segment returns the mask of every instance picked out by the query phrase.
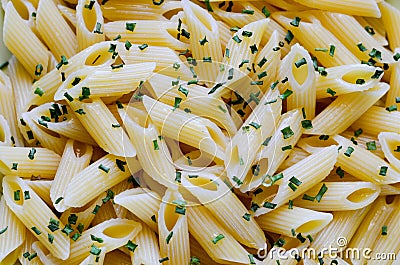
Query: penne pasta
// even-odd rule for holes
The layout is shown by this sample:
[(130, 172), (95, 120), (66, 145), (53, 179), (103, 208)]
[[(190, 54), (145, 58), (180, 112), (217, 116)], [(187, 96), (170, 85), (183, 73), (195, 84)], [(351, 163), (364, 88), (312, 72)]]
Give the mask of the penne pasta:
[(45, 180), (25, 180), (25, 182), (52, 210), (54, 207), (50, 197), (50, 188), (52, 185), (53, 181)]
[[(54, 256), (63, 260), (67, 259), (70, 253), (69, 249), (70, 243), (69, 238), (59, 230), (59, 227), (63, 227), (63, 225), (56, 216), (32, 189), (20, 178), (16, 177), (7, 176), (3, 178), (4, 199), (11, 210), (18, 218)], [(48, 224), (52, 225), (53, 229), (47, 227)], [(53, 238), (50, 240), (47, 238)]]
[(149, 264), (157, 264), (160, 259), (160, 252), (156, 235), (152, 229), (148, 226), (142, 222), (142, 229), (139, 233), (134, 239), (134, 241), (137, 247), (134, 251), (130, 253), (132, 264), (141, 264), (145, 265)]
[(400, 141), (400, 134), (391, 132), (381, 132), (378, 136), (379, 142), (382, 148), (383, 154), (384, 152), (385, 157), (393, 168), (400, 172), (400, 155), (399, 151)]
[[(385, 105), (387, 108), (387, 110), (398, 109), (400, 109), (399, 99), (400, 91), (399, 87), (400, 85), (400, 81), (399, 77), (400, 73), (400, 64), (398, 63), (397, 63), (392, 65), (392, 72), (390, 78), (390, 88), (387, 94), (386, 98)], [(396, 53), (400, 52), (400, 48), (395, 50)]]
[[(27, 229), (25, 229), (25, 240), (21, 249), (20, 254), (18, 258), (20, 263), (23, 265), (30, 265), (28, 264), (35, 265), (44, 265), (41, 261), (37, 256), (37, 252), (34, 251), (32, 246), (34, 242), (38, 242), (33, 234)], [(28, 254), (29, 252), (29, 256), (25, 256)], [(28, 257), (29, 258), (31, 259), (29, 261)]]
[(11, 131), (8, 123), (1, 114), (0, 117), (0, 146), (13, 146), (13, 142), (11, 141), (15, 138), (11, 135)]
[(382, 16), (382, 20), (384, 27), (386, 30), (386, 35), (388, 39), (390, 48), (393, 50), (396, 48), (400, 47), (400, 36), (397, 31), (393, 28), (393, 25), (395, 25), (399, 22), (400, 16), (400, 11), (389, 3), (385, 1), (381, 1), (380, 3), (379, 1), (379, 8)]

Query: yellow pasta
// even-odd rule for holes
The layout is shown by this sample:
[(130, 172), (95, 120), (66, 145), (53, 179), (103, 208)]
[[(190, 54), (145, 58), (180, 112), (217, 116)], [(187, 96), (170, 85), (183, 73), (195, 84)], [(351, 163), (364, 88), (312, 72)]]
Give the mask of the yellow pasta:
[(389, 3), (385, 1), (381, 1), (380, 3), (379, 1), (379, 8), (382, 15), (382, 21), (386, 30), (390, 48), (393, 50), (396, 48), (400, 47), (400, 36), (393, 26), (394, 25), (395, 25), (399, 22), (400, 16), (400, 11)]

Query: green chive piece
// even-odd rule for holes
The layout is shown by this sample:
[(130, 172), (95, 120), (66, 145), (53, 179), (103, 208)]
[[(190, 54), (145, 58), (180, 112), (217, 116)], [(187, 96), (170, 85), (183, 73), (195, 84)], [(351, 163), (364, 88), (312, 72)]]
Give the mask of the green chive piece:
[(334, 45), (330, 45), (329, 54), (332, 58), (334, 55), (335, 50), (335, 46)]
[(354, 130), (354, 135), (355, 137), (359, 137), (363, 132), (362, 128), (357, 129), (355, 132)]
[(364, 27), (365, 29), (370, 35), (374, 35), (375, 33), (374, 29), (371, 27), (367, 25), (367, 26)]
[(292, 145), (289, 145), (282, 147), (281, 150), (284, 151), (292, 149)]
[(299, 234), (297, 234), (296, 238), (302, 243), (304, 243), (306, 240), (301, 234), (300, 232)]
[(116, 160), (116, 164), (119, 169), (123, 172), (125, 172), (125, 167), (124, 167), (127, 163), (127, 162), (117, 159)]
[(181, 183), (181, 172), (177, 171), (176, 171), (175, 175), (176, 173), (175, 181), (179, 183)]
[(125, 26), (126, 30), (133, 32), (135, 30), (136, 24), (137, 23), (134, 23), (126, 22), (126, 28)]
[(315, 197), (315, 199), (319, 202), (320, 202), (323, 196), (326, 192), (328, 189), (326, 185), (324, 184), (323, 184), (318, 193)]
[(182, 36), (183, 36), (188, 39), (190, 39), (190, 33), (184, 29), (182, 29), (181, 32)]
[(256, 129), (258, 129), (262, 126), (261, 125), (255, 122), (251, 122), (249, 125)]
[(62, 199), (63, 201), (63, 197), (60, 197), (56, 199), (55, 204), (56, 205), (61, 202)]
[(335, 96), (336, 92), (333, 90), (329, 88), (327, 88), (326, 92), (332, 96)]
[(190, 260), (190, 265), (201, 265), (200, 259), (194, 256), (192, 256)]
[(36, 152), (36, 149), (35, 148), (31, 148), (30, 152), (29, 150), (28, 158), (31, 160), (33, 160)]
[(31, 199), (29, 191), (24, 191), (24, 199), (27, 200)]
[(371, 141), (366, 143), (367, 149), (368, 150), (377, 150), (377, 149), (375, 141)]
[(99, 210), (101, 206), (98, 205), (97, 204), (92, 212), (92, 214), (97, 214), (97, 213)]
[(384, 176), (386, 176), (388, 168), (387, 166), (381, 166), (380, 168), (379, 175)]
[(394, 60), (397, 61), (400, 59), (400, 53), (397, 53), (393, 55)]
[(31, 229), (36, 235), (40, 235), (42, 232), (38, 229), (35, 227), (31, 227)]
[(92, 234), (90, 236), (92, 241), (96, 241), (97, 242), (102, 243), (105, 241), (101, 238), (97, 237)]
[(232, 179), (235, 183), (237, 183), (238, 186), (242, 185), (243, 183), (237, 176), (233, 176)]
[(21, 191), (20, 190), (16, 190), (15, 192), (14, 190), (14, 200), (16, 201), (20, 201), (20, 197), (21, 193), (20, 195)]
[(48, 241), (52, 244), (53, 244), (54, 238), (54, 236), (49, 233), (48, 234)]
[(312, 123), (312, 121), (310, 120), (302, 120), (301, 123), (303, 128), (306, 129), (311, 129), (313, 128)]
[(290, 23), (292, 26), (297, 27), (298, 27), (301, 20), (301, 18), (296, 16)]
[(322, 52), (326, 52), (329, 50), (326, 48), (316, 48), (313, 50)]
[(208, 41), (206, 38), (206, 36), (204, 36), (204, 38), (200, 40), (199, 41), (200, 45), (204, 46)]
[(28, 256), (28, 261), (30, 261), (36, 257), (37, 257), (37, 253), (32, 253), (32, 254)]
[(283, 128), (281, 131), (282, 134), (284, 139), (287, 139), (293, 136), (294, 134), (294, 133), (290, 127), (291, 126), (286, 126), (288, 127)]
[(381, 235), (385, 236), (386, 234), (387, 236), (387, 226), (385, 225), (386, 226), (382, 226), (381, 233)]
[(344, 176), (344, 171), (342, 170), (340, 166), (336, 169), (336, 174), (339, 175), (340, 178), (343, 178)]
[(264, 208), (271, 209), (276, 209), (274, 208), (278, 205), (270, 202), (265, 202), (263, 205)]
[(37, 64), (35, 68), (35, 76), (40, 76), (42, 74), (43, 68), (42, 64)]
[(38, 96), (42, 97), (44, 93), (43, 89), (39, 87), (37, 87), (34, 92), (34, 94), (38, 95)]
[(256, 264), (254, 258), (253, 254), (248, 254), (249, 262), (251, 265), (252, 265)]
[(356, 84), (361, 85), (365, 84), (365, 80), (363, 79), (357, 79), (356, 82)]
[(285, 37), (285, 41), (289, 44), (290, 44), (294, 37), (293, 33), (289, 30), (288, 31)]
[(182, 100), (183, 99), (179, 97), (175, 97), (174, 108), (173, 110), (177, 109), (178, 107), (179, 109), (180, 104)]
[(109, 201), (112, 199), (114, 199), (115, 194), (114, 193), (112, 190), (108, 189), (106, 193), (106, 197), (102, 199), (103, 204), (107, 203)]
[(125, 43), (125, 49), (129, 51), (132, 46), (131, 42), (128, 40), (126, 40)]
[(19, 163), (13, 163), (11, 169), (12, 170), (17, 170), (18, 164)]
[(361, 43), (361, 42), (357, 44), (357, 46), (361, 52), (367, 51), (366, 47)]
[(142, 51), (145, 50), (148, 46), (148, 44), (143, 44), (137, 47)]
[(394, 150), (394, 152), (400, 152), (400, 146), (397, 146), (397, 149)]
[(262, 9), (262, 12), (265, 16), (267, 19), (270, 15), (270, 13), (268, 9), (264, 6)]
[(370, 77), (373, 79), (379, 79), (384, 72), (385, 71), (377, 69), (373, 75)]
[(101, 251), (101, 249), (100, 249), (93, 244), (91, 247), (90, 254), (92, 254), (96, 256), (100, 255)]
[(293, 183), (289, 182), (288, 185), (292, 190), (292, 191), (296, 191), (297, 189), (297, 185), (296, 187)]
[(151, 215), (151, 220), (155, 223), (157, 223), (156, 217), (154, 214), (152, 217)]
[(101, 163), (98, 167), (99, 169), (107, 173), (109, 173), (110, 169), (110, 168), (105, 166), (102, 164)]
[(350, 157), (353, 152), (354, 152), (354, 148), (352, 147), (348, 147), (344, 154), (345, 156)]
[(294, 228), (291, 229), (292, 236), (296, 236), (296, 233)]
[(73, 98), (67, 93), (69, 92), (65, 92), (64, 95), (65, 98), (70, 102), (74, 101), (73, 100)]
[(293, 91), (292, 91), (288, 89), (286, 89), (284, 93), (279, 96), (282, 100), (284, 100), (290, 96), (292, 93), (293, 95)]
[(303, 183), (295, 177), (294, 176), (288, 180), (290, 181), (290, 182), (297, 186), (299, 186)]
[(159, 147), (157, 139), (156, 139), (154, 140), (153, 141), (153, 149), (155, 150), (159, 150)]
[(77, 241), (77, 240), (81, 235), (79, 233), (75, 233), (71, 238), (73, 241)]
[(214, 244), (218, 244), (216, 243), (218, 242), (224, 238), (226, 237), (222, 234), (220, 234), (218, 235), (212, 239), (212, 243)]
[(243, 219), (247, 220), (245, 221), (250, 221), (251, 215), (252, 214), (246, 213), (242, 216), (243, 218)]
[(273, 245), (279, 247), (283, 247), (286, 242), (283, 238), (279, 238), (276, 242), (275, 241)]
[(235, 42), (240, 43), (243, 41), (236, 35), (232, 38)]
[(293, 200), (289, 200), (288, 207), (288, 209), (293, 209)]
[(23, 252), (23, 257), (26, 258), (31, 254), (29, 252), (25, 252), (24, 254)]
[(166, 242), (168, 245), (173, 235), (173, 231), (172, 231), (167, 235), (166, 240)]
[(159, 259), (159, 263), (162, 263), (169, 260), (169, 258), (168, 257), (164, 257), (164, 258)]
[(85, 115), (87, 113), (82, 109), (77, 109), (75, 112), (81, 115)]
[(129, 251), (134, 252), (135, 250), (138, 246), (138, 245), (134, 243), (130, 240), (128, 240), (127, 244), (125, 246)]
[(296, 67), (297, 68), (298, 68), (303, 65), (307, 64), (306, 60), (304, 57), (302, 58), (296, 62), (294, 63)]
[(103, 32), (101, 30), (102, 24), (98, 22), (96, 22), (96, 24), (95, 28), (94, 33), (99, 34), (103, 34)]
[(312, 203), (315, 199), (315, 197), (310, 196), (306, 194), (304, 194), (302, 198), (304, 200), (312, 201)]
[(61, 231), (67, 235), (67, 236), (74, 231), (71, 227), (70, 224), (67, 224)]
[(240, 30), (240, 28), (238, 27), (232, 27), (231, 26), (230, 31), (236, 32)]
[(242, 36), (246, 37), (250, 37), (254, 34), (252, 32), (248, 31), (243, 31), (242, 34)]
[(242, 13), (247, 14), (253, 15), (254, 14), (254, 10), (243, 9), (242, 12)]
[(388, 112), (397, 111), (397, 105), (395, 104), (396, 105), (392, 105), (390, 106), (385, 108)]
[(90, 9), (88, 10), (92, 10), (93, 6), (95, 2), (94, 0), (91, 0), (89, 4), (85, 4), (84, 7), (85, 8)]

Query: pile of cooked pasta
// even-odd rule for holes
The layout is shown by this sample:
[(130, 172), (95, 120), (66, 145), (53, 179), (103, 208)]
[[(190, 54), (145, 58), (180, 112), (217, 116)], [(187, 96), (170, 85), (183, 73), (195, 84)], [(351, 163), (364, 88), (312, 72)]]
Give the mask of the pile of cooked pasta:
[[(4, 17), (2, 41), (13, 56), (0, 67), (0, 174), (2, 180), (2, 195), (0, 199), (0, 264), (69, 264), (73, 265), (154, 264), (186, 265), (215, 264), (399, 264), (395, 257), (400, 251), (400, 38), (400, 10), (386, 1), (364, 0), (269, 0), (263, 1), (82, 0), (3, 0)], [(346, 256), (350, 249), (370, 249), (369, 256)], [(305, 255), (302, 250), (313, 249), (315, 256)]]

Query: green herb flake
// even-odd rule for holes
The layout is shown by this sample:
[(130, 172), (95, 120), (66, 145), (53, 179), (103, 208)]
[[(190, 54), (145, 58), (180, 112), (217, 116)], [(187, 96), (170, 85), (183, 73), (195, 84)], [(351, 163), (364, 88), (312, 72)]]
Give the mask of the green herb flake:
[(370, 35), (374, 35), (375, 33), (374, 29), (371, 27), (367, 25), (367, 26), (364, 27), (364, 28)]
[(156, 139), (154, 140), (153, 141), (153, 149), (155, 150), (159, 150), (159, 147), (157, 139)]
[(101, 251), (101, 249), (100, 249), (93, 244), (91, 247), (90, 254), (92, 254), (96, 256), (100, 255)]
[(167, 257), (163, 257), (165, 258), (161, 258), (159, 259), (159, 263), (162, 263), (169, 260), (169, 258)]
[(387, 226), (385, 225), (386, 226), (382, 226), (381, 231), (381, 235), (386, 236), (387, 234)]
[(24, 199), (27, 200), (31, 199), (30, 194), (31, 193), (27, 190), (28, 191), (24, 191)]
[(98, 168), (106, 173), (109, 173), (110, 169), (110, 168), (105, 166), (102, 164), (101, 163), (98, 167)]
[(379, 175), (384, 176), (386, 176), (388, 168), (387, 166), (381, 166), (380, 168)]
[(139, 46), (138, 45), (139, 50), (143, 51), (144, 50), (148, 47), (148, 44), (143, 44)]
[(285, 37), (285, 41), (289, 44), (290, 44), (294, 37), (293, 33), (289, 30), (288, 31)]
[(252, 214), (246, 213), (241, 217), (247, 221), (250, 221), (251, 215)]
[(167, 235), (166, 240), (166, 242), (168, 245), (173, 235), (173, 231), (172, 231)]
[(301, 18), (296, 16), (290, 23), (292, 26), (297, 27), (298, 27), (301, 20)]
[(304, 200), (312, 201), (312, 203), (315, 199), (315, 197), (310, 196), (306, 194), (304, 194), (302, 198)]
[(135, 30), (136, 24), (137, 23), (134, 23), (126, 22), (125, 29), (132, 32)]
[(340, 166), (335, 170), (337, 171), (335, 171), (337, 175), (341, 178), (345, 177), (344, 176), (344, 172)]
[(212, 243), (215, 244), (219, 243), (218, 242), (224, 238), (226, 237), (222, 234), (220, 234), (216, 236), (212, 239)]
[(326, 52), (329, 50), (326, 48), (316, 48), (313, 50), (322, 52)]
[(289, 145), (282, 147), (281, 150), (284, 151), (292, 149), (292, 145)]
[(60, 197), (56, 199), (55, 204), (56, 205), (60, 203), (62, 199), (63, 200), (65, 198), (62, 197)]
[(66, 234), (68, 236), (74, 231), (71, 227), (70, 224), (68, 224), (60, 231)]
[(315, 200), (316, 198), (317, 202), (320, 202), (323, 196), (326, 192), (328, 189), (326, 185), (325, 186), (325, 182), (320, 189), (318, 193), (315, 197)]
[(96, 205), (93, 211), (92, 210), (92, 214), (97, 214), (97, 213), (100, 209), (101, 206), (100, 205)]
[(243, 37), (250, 37), (254, 34), (252, 32), (248, 31), (243, 31), (242, 34)]
[(243, 41), (236, 35), (232, 38), (235, 42), (240, 43)]
[(293, 200), (289, 200), (288, 205), (288, 209), (293, 209)]
[(105, 241), (101, 238), (97, 237), (92, 234), (90, 236), (92, 241), (96, 241), (97, 242), (102, 243)]
[(301, 58), (301, 59), (294, 63), (294, 64), (296, 67), (297, 68), (301, 67), (303, 65), (307, 64), (306, 59), (305, 58)]
[(54, 236), (52, 234), (48, 233), (48, 240), (52, 245), (54, 241)]
[(356, 82), (356, 84), (361, 85), (365, 84), (365, 80), (363, 79), (357, 79)]
[(264, 208), (271, 209), (276, 209), (274, 208), (278, 205), (270, 202), (265, 202), (263, 205)]
[(388, 112), (397, 111), (397, 105), (395, 104), (390, 106), (389, 106), (385, 108)]
[(130, 240), (128, 240), (127, 244), (125, 246), (129, 251), (134, 252), (135, 250), (138, 246), (138, 245), (134, 243)]
[(39, 87), (37, 87), (34, 92), (34, 94), (38, 95), (38, 96), (42, 97), (44, 93), (43, 89)]
[(253, 15), (255, 11), (253, 10), (244, 9), (243, 8), (242, 13), (247, 14)]
[(310, 120), (302, 120), (301, 123), (303, 128), (306, 129), (311, 129), (313, 128), (312, 123), (312, 121)]
[(283, 247), (286, 242), (283, 238), (279, 238), (276, 242), (275, 241), (273, 245), (279, 247)]
[(397, 53), (393, 55), (393, 59), (396, 61), (398, 61), (400, 58), (400, 53)]
[(208, 41), (206, 38), (206, 36), (204, 36), (204, 38), (200, 40), (199, 41), (200, 45), (204, 46)]
[(174, 109), (173, 110), (177, 109), (178, 107), (179, 109), (180, 104), (182, 100), (183, 99), (179, 97), (175, 97), (174, 105)]
[(42, 233), (39, 229), (35, 227), (31, 227), (31, 229), (36, 235), (40, 235)]
[(348, 147), (346, 151), (344, 153), (345, 156), (350, 157), (353, 152), (354, 152), (354, 148), (352, 147)]
[(36, 149), (35, 148), (31, 148), (29, 152), (28, 157), (30, 160), (34, 160), (34, 157), (36, 153)]
[(43, 68), (42, 64), (37, 64), (35, 67), (35, 76), (40, 76), (42, 74)]
[(333, 57), (335, 52), (335, 46), (334, 45), (330, 45), (329, 54), (332, 58)]
[(294, 93), (292, 92), (294, 91), (292, 91), (288, 89), (286, 89), (284, 93), (279, 96), (282, 100), (288, 99), (287, 98)]
[(181, 183), (181, 172), (177, 171), (176, 170), (175, 177), (175, 181), (179, 183)]
[(14, 200), (16, 201), (20, 201), (21, 190), (20, 192), (20, 190), (16, 190), (15, 192), (14, 190)]
[(271, 14), (269, 10), (264, 6), (263, 5), (262, 12), (267, 19), (270, 15)]
[(283, 128), (281, 131), (282, 134), (284, 139), (287, 139), (293, 136), (294, 134), (294, 133), (290, 127), (291, 126), (286, 126), (288, 127)]
[(87, 113), (82, 109), (77, 109), (75, 112), (81, 115), (85, 115)]
[(37, 257), (37, 253), (32, 253), (32, 254), (28, 256), (28, 261), (30, 261), (35, 258)]
[(11, 169), (12, 170), (17, 170), (18, 164), (19, 163), (13, 163)]
[(255, 122), (251, 122), (249, 125), (256, 129), (258, 129), (262, 126), (261, 125)]
[(95, 28), (94, 33), (99, 34), (103, 34), (103, 32), (101, 30), (102, 24), (98, 22), (96, 22), (96, 24)]
[(379, 79), (384, 72), (385, 71), (377, 69), (373, 75), (370, 77), (373, 79)]
[(75, 233), (71, 238), (73, 241), (77, 241), (77, 240), (81, 235), (79, 233)]

